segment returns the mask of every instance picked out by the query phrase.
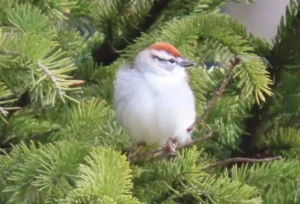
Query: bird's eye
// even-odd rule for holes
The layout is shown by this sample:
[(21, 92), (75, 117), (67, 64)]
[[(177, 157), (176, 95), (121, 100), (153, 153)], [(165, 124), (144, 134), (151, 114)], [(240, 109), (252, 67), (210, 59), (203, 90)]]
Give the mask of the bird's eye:
[(174, 63), (176, 61), (172, 58), (168, 60), (170, 63)]

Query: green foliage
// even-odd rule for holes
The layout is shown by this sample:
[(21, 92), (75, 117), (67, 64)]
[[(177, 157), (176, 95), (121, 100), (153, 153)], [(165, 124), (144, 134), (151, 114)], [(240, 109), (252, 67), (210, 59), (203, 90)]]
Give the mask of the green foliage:
[[(114, 203), (229, 203), (244, 204), (273, 203), (299, 203), (299, 137), (299, 93), (300, 37), (299, 0), (293, 0), (280, 24), (272, 45), (248, 32), (241, 23), (224, 14), (218, 13), (220, 7), (230, 0), (171, 0), (167, 1), (149, 0), (90, 0), (2, 0), (0, 11), (0, 118), (0, 149), (0, 203), (70, 203)], [(197, 115), (202, 115), (216, 90), (225, 80), (232, 56), (240, 55), (242, 62), (233, 70), (233, 77), (204, 120), (193, 133), (193, 138), (202, 138), (209, 132), (215, 131), (217, 135), (210, 140), (202, 141), (191, 147), (181, 149), (175, 158), (159, 158), (140, 160), (134, 164), (128, 162), (123, 150), (131, 146), (128, 135), (116, 121), (112, 103), (115, 75), (120, 65), (130, 62), (136, 54), (156, 41), (167, 41), (175, 45), (185, 57), (197, 62), (197, 66), (188, 70), (190, 84), (195, 95)], [(253, 139), (255, 156), (267, 156), (280, 155), (285, 158), (279, 161), (260, 164), (245, 164), (212, 168), (211, 164), (219, 160), (232, 157), (236, 152), (243, 151), (241, 141), (247, 141), (247, 137)], [(210, 71), (206, 71), (206, 61), (218, 64)], [(252, 117), (259, 118), (254, 123)]]
[(142, 22), (143, 18), (147, 13), (150, 8), (151, 4), (150, 5), (151, 0), (136, 1), (128, 0), (114, 0), (110, 1), (98, 1), (91, 9), (91, 13), (89, 16), (91, 17), (93, 24), (98, 30), (104, 34), (106, 39), (109, 43), (118, 47), (122, 44), (124, 39), (130, 39), (131, 35), (137, 25)]
[(26, 5), (20, 5), (20, 6), (12, 9), (7, 12), (8, 20), (11, 25), (17, 28), (20, 32), (25, 33), (30, 33), (34, 35), (43, 35), (47, 34), (47, 36), (50, 40), (56, 36), (56, 31), (52, 25), (53, 24), (49, 18), (49, 17), (43, 14), (39, 8)]
[[(235, 165), (229, 172), (225, 172), (225, 174), (231, 174), (232, 179), (261, 189), (264, 196), (263, 197), (266, 203), (289, 203), (288, 200), (292, 203), (297, 203), (298, 198), (297, 193), (299, 192), (299, 188), (297, 182), (299, 178), (299, 172), (300, 170), (299, 165), (299, 161), (290, 159), (289, 161), (283, 160), (270, 163), (266, 163), (261, 165), (255, 165), (251, 166), (245, 165), (239, 168)], [(288, 189), (282, 189), (286, 187)]]
[(286, 128), (274, 127), (276, 128), (272, 129), (260, 138), (259, 145), (264, 148), (268, 148), (274, 154), (278, 154), (283, 155), (288, 158), (299, 158), (300, 143), (299, 138), (300, 133), (299, 129), (295, 128)]
[(265, 77), (268, 75), (268, 72), (264, 69), (265, 65), (261, 62), (258, 59), (257, 63), (250, 62), (245, 62), (243, 68), (239, 69), (236, 73), (235, 77), (239, 77), (240, 81), (237, 85), (241, 90), (245, 98), (249, 98), (250, 94), (254, 95), (250, 98), (255, 98), (257, 102), (261, 101), (265, 102), (265, 98), (264, 94), (272, 95), (270, 94), (272, 94), (269, 87), (272, 83), (270, 79)]
[[(218, 203), (260, 203), (261, 200), (256, 189), (238, 182), (232, 180), (228, 177), (222, 177), (218, 178), (205, 172), (205, 168), (207, 167), (207, 162), (201, 153), (194, 148), (187, 150), (183, 150), (178, 157), (170, 161), (162, 161), (147, 165), (145, 172), (141, 174), (140, 178), (135, 179), (135, 185), (137, 190), (136, 194), (138, 198), (146, 203), (172, 203), (177, 202), (186, 197), (193, 203), (198, 202), (203, 203), (207, 202)], [(197, 162), (201, 154), (202, 158), (201, 162)], [(152, 169), (150, 171), (146, 169)], [(228, 195), (232, 195), (229, 198)]]
[(106, 202), (109, 203), (130, 203), (135, 204), (140, 203), (132, 197), (131, 193), (131, 189), (133, 188), (131, 170), (125, 156), (121, 156), (118, 152), (111, 149), (106, 149), (102, 148), (96, 148), (91, 151), (90, 155), (85, 158), (86, 164), (80, 166), (80, 172), (79, 179), (76, 183), (77, 188), (76, 188), (68, 195), (66, 199), (63, 203), (85, 203), (89, 202), (102, 203)]
[(114, 114), (107, 105), (104, 101), (93, 98), (91, 100), (83, 101), (78, 105), (75, 105), (72, 109), (64, 122), (66, 126), (62, 130), (60, 134), (63, 139), (70, 140), (78, 140), (86, 143), (90, 143), (96, 145), (104, 145), (102, 146), (111, 145), (118, 145), (126, 143), (128, 138), (122, 129), (118, 126), (116, 124), (114, 120)]
[[(22, 202), (27, 203), (46, 203), (50, 200), (53, 199), (52, 196), (60, 196), (65, 195), (68, 191), (72, 189), (72, 185), (74, 184), (78, 170), (78, 166), (82, 161), (87, 152), (87, 148), (85, 146), (78, 143), (71, 143), (63, 141), (58, 143), (48, 144), (39, 148), (32, 143), (30, 148), (27, 148), (25, 144), (22, 144), (13, 154), (9, 155), (3, 156), (2, 160), (7, 161), (2, 166), (3, 174), (3, 194), (9, 194), (10, 199), (7, 201), (14, 203), (18, 203)], [(18, 171), (10, 171), (13, 169), (18, 169)]]
[[(139, 177), (135, 179), (136, 193), (137, 197), (143, 201), (147, 203), (163, 201), (160, 199), (166, 196), (168, 192), (176, 192), (176, 188), (182, 188), (183, 183), (187, 182), (191, 182), (197, 178), (202, 177), (206, 175), (203, 170), (207, 163), (202, 163), (197, 165), (195, 162), (199, 156), (199, 152), (194, 149), (189, 150), (185, 150), (173, 160), (169, 161), (162, 161), (156, 162), (146, 166), (146, 168)], [(182, 187), (173, 188), (172, 185), (178, 185)], [(181, 192), (177, 192), (178, 195)]]
[[(78, 81), (75, 80), (71, 80), (67, 73), (75, 69), (74, 65), (70, 59), (63, 57), (64, 52), (60, 50), (55, 51), (56, 47), (52, 42), (46, 39), (43, 39), (36, 35), (29, 34), (25, 34), (18, 38), (14, 37), (7, 39), (5, 45), (1, 47), (4, 50), (16, 52), (16, 55), (13, 59), (11, 56), (7, 56), (4, 60), (13, 61), (14, 66), (20, 66), (28, 64), (27, 69), (23, 71), (26, 76), (17, 83), (20, 84), (27, 84), (28, 88), (30, 88), (35, 100), (39, 100), (46, 104), (51, 104), (53, 105), (57, 96), (63, 100), (65, 98), (72, 99), (65, 94), (65, 90), (71, 90), (75, 89), (68, 87)], [(12, 69), (7, 69), (2, 71), (8, 75), (13, 74)], [(13, 84), (9, 85), (13, 87)]]
[[(33, 96), (33, 99), (43, 104), (54, 104), (55, 100), (57, 96), (64, 101), (66, 97), (67, 99), (75, 100), (67, 95), (66, 95), (65, 91), (74, 90), (70, 86), (79, 82), (71, 79), (73, 77), (66, 75), (75, 69), (74, 64), (71, 59), (67, 57), (65, 52), (62, 51), (52, 39), (57, 35), (57, 32), (49, 18), (38, 9), (30, 6), (21, 4), (20, 6), (7, 11), (8, 21), (14, 28), (10, 28), (6, 31), (1, 30), (0, 38), (1, 40), (0, 49), (2, 52), (0, 63), (3, 64), (3, 68), (8, 68), (6, 64), (10, 64), (9, 69), (1, 69), (1, 77), (9, 87), (19, 88), (17, 92), (25, 88), (30, 90)], [(21, 72), (24, 76), (18, 80), (13, 80), (14, 82), (10, 79), (15, 72)], [(30, 12), (30, 16), (26, 15)], [(14, 33), (10, 31), (16, 30)], [(19, 68), (23, 66), (23, 70)]]
[(299, 180), (297, 179), (295, 180), (287, 183), (283, 183), (279, 186), (277, 186), (271, 187), (271, 188), (265, 195), (264, 199), (265, 203), (270, 204), (290, 203), (298, 203), (299, 201), (299, 195), (298, 197), (299, 191)]
[[(18, 108), (16, 107), (2, 107), (5, 105), (10, 104), (16, 100), (17, 99), (8, 99), (6, 100), (0, 101), (0, 118), (6, 122), (5, 117), (9, 114), (8, 110), (13, 110)], [(8, 89), (7, 88), (4, 84), (0, 82), (0, 99), (4, 99), (10, 97), (12, 94), (12, 92)]]
[[(198, 54), (197, 42), (203, 38), (208, 40), (209, 45), (213, 44), (214, 52), (225, 57), (231, 57), (234, 55), (240, 55), (247, 59), (248, 57), (252, 60), (246, 60), (241, 67), (238, 67), (234, 77), (238, 80), (237, 87), (241, 89), (242, 97), (254, 99), (258, 102), (265, 100), (264, 94), (271, 94), (269, 86), (271, 84), (265, 64), (263, 64), (257, 55), (253, 54), (254, 48), (249, 46), (249, 42), (245, 37), (245, 28), (243, 28), (236, 22), (224, 15), (218, 14), (210, 14), (192, 17), (186, 17), (179, 21), (175, 21), (168, 23), (163, 27), (154, 31), (149, 35), (145, 35), (138, 40), (132, 47), (128, 49), (124, 56), (130, 58), (136, 55), (137, 51), (147, 46), (156, 41), (168, 41), (172, 43), (181, 50), (184, 55), (190, 57), (196, 57), (200, 56), (201, 60), (199, 63), (203, 60), (219, 60), (223, 61), (224, 59), (208, 59), (201, 56), (207, 49), (211, 50), (211, 46), (205, 48), (202, 44)], [(239, 26), (238, 28), (232, 29), (228, 28), (228, 24), (231, 26)]]

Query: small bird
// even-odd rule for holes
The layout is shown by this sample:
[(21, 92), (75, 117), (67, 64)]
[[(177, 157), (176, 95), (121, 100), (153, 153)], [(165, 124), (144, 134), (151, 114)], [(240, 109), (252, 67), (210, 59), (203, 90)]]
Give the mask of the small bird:
[(189, 85), (188, 74), (186, 68), (195, 65), (195, 64), (182, 56), (178, 50), (172, 44), (165, 42), (157, 42), (138, 53), (130, 65), (121, 66), (118, 71), (115, 82), (114, 101), (114, 105), (116, 112), (117, 121), (126, 129), (134, 144), (134, 145), (143, 144), (150, 145), (157, 144), (165, 147), (168, 152), (175, 153), (177, 147), (181, 146), (191, 142), (191, 132), (196, 118), (195, 103), (195, 99), (192, 91)]

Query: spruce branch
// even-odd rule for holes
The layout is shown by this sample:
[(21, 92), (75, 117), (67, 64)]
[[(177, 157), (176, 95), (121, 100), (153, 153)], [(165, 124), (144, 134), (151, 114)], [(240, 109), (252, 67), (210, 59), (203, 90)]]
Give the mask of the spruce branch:
[(122, 38), (118, 41), (114, 43), (114, 48), (109, 41), (108, 37), (103, 44), (98, 48), (95, 49), (92, 54), (94, 61), (100, 64), (107, 65), (108, 65), (115, 61), (120, 55), (117, 51), (118, 50), (122, 50), (124, 49), (133, 42), (136, 38), (140, 37), (142, 33), (146, 32), (156, 21), (161, 15), (162, 13), (167, 7), (170, 1), (171, 0), (163, 0), (165, 1), (158, 0), (154, 0), (152, 5), (148, 13), (144, 18), (139, 25), (135, 26), (133, 26), (131, 31), (127, 32), (131, 34), (126, 39)]
[[(283, 17), (278, 28), (278, 32), (274, 40), (275, 43), (272, 49), (266, 57), (268, 64), (267, 70), (270, 74), (270, 78), (274, 82), (270, 86), (271, 90), (275, 90), (280, 82), (282, 71), (286, 65), (290, 64), (291, 56), (296, 55), (290, 53), (298, 53), (299, 48), (300, 22), (300, 11), (299, 13), (300, 5), (295, 1), (291, 1), (291, 5), (287, 7), (287, 11), (284, 19)], [(266, 121), (270, 121), (271, 117), (269, 111), (271, 107), (275, 102), (274, 97), (266, 96), (265, 104), (262, 107), (256, 103), (252, 108), (251, 113), (252, 117), (248, 118), (246, 122), (245, 121), (246, 129), (245, 133), (242, 137), (242, 141), (238, 149), (244, 150), (242, 152), (238, 150), (232, 153), (233, 156), (240, 156), (251, 157), (257, 154), (256, 142), (262, 131)]]
[(238, 157), (234, 158), (231, 158), (219, 161), (210, 165), (207, 167), (205, 168), (208, 169), (214, 168), (216, 167), (225, 166), (229, 164), (236, 163), (262, 163), (267, 162), (274, 161), (282, 159), (282, 157), (281, 156), (277, 156), (275, 157), (270, 157), (261, 159), (247, 158)]

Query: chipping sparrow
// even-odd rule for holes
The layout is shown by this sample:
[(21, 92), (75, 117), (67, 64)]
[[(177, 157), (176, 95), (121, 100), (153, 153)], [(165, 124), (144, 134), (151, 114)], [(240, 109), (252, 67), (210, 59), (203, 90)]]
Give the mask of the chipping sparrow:
[(139, 52), (131, 64), (123, 66), (118, 70), (115, 84), (114, 103), (117, 119), (124, 128), (128, 131), (129, 135), (135, 144), (142, 143), (149, 145), (153, 144), (164, 145), (170, 152), (175, 152), (175, 142), (179, 147), (191, 141), (191, 131), (196, 117), (194, 96), (188, 82), (188, 76), (186, 68), (195, 64), (184, 58), (174, 46), (168, 43), (162, 42), (158, 42)]

